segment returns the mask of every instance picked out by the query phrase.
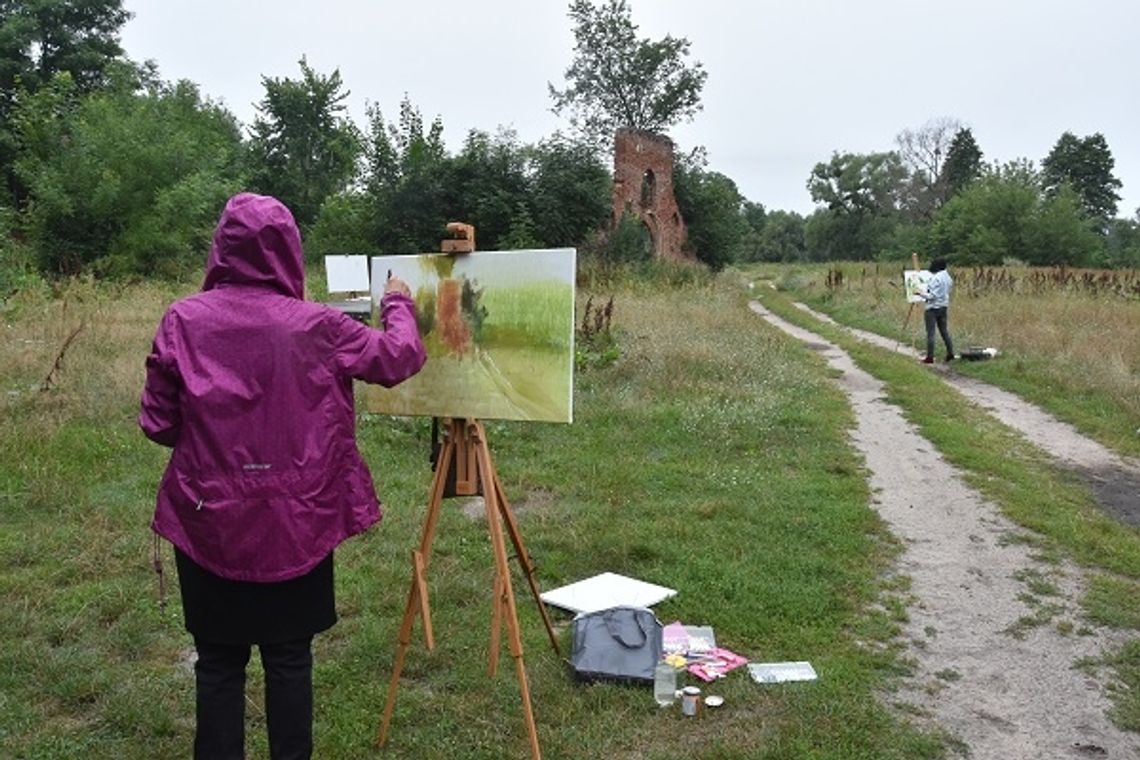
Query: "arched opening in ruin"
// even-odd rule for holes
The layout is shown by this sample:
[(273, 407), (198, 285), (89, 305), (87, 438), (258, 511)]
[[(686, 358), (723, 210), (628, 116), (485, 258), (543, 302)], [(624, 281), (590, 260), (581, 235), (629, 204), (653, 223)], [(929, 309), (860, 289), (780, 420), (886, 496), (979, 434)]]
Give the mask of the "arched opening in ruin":
[(656, 198), (656, 178), (652, 169), (647, 169), (642, 176), (640, 204), (643, 208), (649, 208), (654, 205)]

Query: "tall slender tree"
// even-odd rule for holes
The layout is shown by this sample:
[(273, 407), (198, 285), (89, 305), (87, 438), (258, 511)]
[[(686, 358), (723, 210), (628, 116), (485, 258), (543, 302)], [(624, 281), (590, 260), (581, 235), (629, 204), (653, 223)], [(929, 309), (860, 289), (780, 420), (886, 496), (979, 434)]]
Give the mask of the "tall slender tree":
[(555, 114), (567, 114), (572, 125), (599, 148), (606, 147), (615, 130), (623, 127), (661, 133), (677, 123), (690, 120), (700, 108), (700, 95), (707, 76), (700, 62), (686, 65), (690, 44), (687, 39), (667, 36), (657, 41), (639, 38), (627, 0), (605, 0), (598, 7), (588, 0), (572, 0), (569, 15), (574, 25), (575, 48), (573, 61), (565, 73), (567, 85), (562, 91), (548, 84)]
[(1042, 179), (1046, 194), (1051, 197), (1056, 195), (1064, 184), (1070, 184), (1080, 198), (1084, 209), (1090, 218), (1102, 224), (1115, 216), (1120, 195), (1116, 192), (1122, 187), (1121, 181), (1113, 175), (1114, 160), (1103, 135), (1098, 133), (1079, 139), (1070, 132), (1064, 132), (1042, 163)]
[(253, 181), (255, 189), (276, 196), (290, 208), (301, 225), (309, 225), (314, 221), (325, 199), (348, 186), (355, 177), (362, 146), (360, 134), (346, 114), (344, 102), (350, 93), (343, 89), (339, 69), (327, 76), (317, 73), (303, 57), (299, 63), (303, 77), (298, 80), (262, 77), (266, 93), (259, 106), (252, 129)]
[(962, 127), (955, 135), (949, 146), (944, 164), (942, 166), (942, 182), (946, 189), (948, 199), (955, 195), (971, 182), (981, 176), (983, 168), (983, 155), (969, 127)]

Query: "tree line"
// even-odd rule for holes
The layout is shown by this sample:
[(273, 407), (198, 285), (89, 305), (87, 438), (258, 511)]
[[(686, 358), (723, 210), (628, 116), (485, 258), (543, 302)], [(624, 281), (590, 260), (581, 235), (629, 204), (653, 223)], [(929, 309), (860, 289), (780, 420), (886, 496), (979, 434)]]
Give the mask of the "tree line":
[[(388, 115), (372, 105), (360, 127), (346, 113), (348, 91), (338, 72), (318, 73), (302, 56), (297, 77), (262, 77), (264, 95), (248, 127), (189, 81), (164, 82), (155, 64), (129, 61), (117, 39), (129, 16), (119, 0), (0, 0), (0, 254), (0, 290), (27, 273), (129, 277), (175, 276), (200, 267), (218, 211), (228, 196), (241, 189), (276, 195), (291, 207), (302, 228), (308, 253), (402, 253), (436, 249), (447, 220), (474, 223), (483, 249), (572, 246), (601, 258), (636, 260), (649, 255), (631, 221), (611, 218), (610, 142), (615, 125), (662, 131), (698, 112), (705, 74), (684, 39), (647, 40), (639, 37), (626, 0), (572, 0), (569, 13), (577, 43), (563, 90), (549, 86), (555, 110), (567, 116), (573, 129), (528, 145), (509, 130), (469, 130), (458, 151), (447, 150), (439, 117), (428, 123), (408, 96)], [(806, 182), (817, 209), (807, 215), (766, 208), (744, 197), (730, 176), (711, 170), (703, 148), (678, 152), (674, 184), (694, 257), (714, 268), (741, 261), (809, 261), (906, 257), (913, 250), (949, 256), (957, 262), (1140, 266), (1140, 218), (1116, 218), (1119, 184), (1104, 136), (1063, 134), (1038, 170), (1029, 160), (988, 164), (970, 129), (949, 118), (900, 133), (895, 150), (869, 154), (837, 153), (813, 167)]]
[[(1132, 219), (1116, 217), (1121, 182), (1112, 174), (1114, 160), (1102, 133), (1080, 137), (1065, 131), (1038, 167), (1030, 159), (987, 163), (971, 129), (950, 118), (940, 118), (896, 136), (896, 150), (869, 154), (836, 153), (814, 167), (806, 184), (818, 208), (806, 218), (771, 214), (783, 246), (778, 252), (780, 260), (905, 258), (911, 250), (947, 257), (959, 264), (998, 265), (1013, 262), (1045, 266), (1140, 267), (1140, 209)], [(768, 248), (759, 252), (761, 258), (778, 253)]]

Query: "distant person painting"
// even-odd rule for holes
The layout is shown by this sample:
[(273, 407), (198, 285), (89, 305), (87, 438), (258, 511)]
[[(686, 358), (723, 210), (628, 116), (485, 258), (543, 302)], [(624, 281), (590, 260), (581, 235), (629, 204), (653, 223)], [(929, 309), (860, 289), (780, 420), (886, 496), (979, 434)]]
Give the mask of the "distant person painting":
[(948, 310), (950, 295), (953, 285), (953, 281), (948, 271), (945, 259), (937, 258), (932, 261), (930, 267), (931, 276), (926, 283), (925, 304), (926, 352), (922, 362), (928, 364), (933, 363), (935, 350), (935, 329), (940, 334), (946, 350), (945, 361), (952, 361), (955, 357), (952, 340), (948, 328)]
[(197, 647), (195, 758), (215, 760), (244, 757), (245, 678), (252, 645), (257, 645), (265, 675), (265, 712), (271, 758), (310, 758), (313, 745), (312, 638), (335, 623), (333, 551), (338, 544), (376, 523), (381, 515), (372, 477), (356, 446), (353, 379), (393, 386), (418, 372), (426, 359), (407, 284), (390, 277), (379, 308), (383, 329), (370, 328), (327, 306), (305, 301), (303, 255), (299, 231), (290, 210), (274, 198), (244, 193), (228, 200), (215, 230), (201, 292), (175, 302), (164, 312), (148, 356), (139, 423), (148, 438), (173, 450), (158, 491), (153, 531), (174, 544), (185, 624)]

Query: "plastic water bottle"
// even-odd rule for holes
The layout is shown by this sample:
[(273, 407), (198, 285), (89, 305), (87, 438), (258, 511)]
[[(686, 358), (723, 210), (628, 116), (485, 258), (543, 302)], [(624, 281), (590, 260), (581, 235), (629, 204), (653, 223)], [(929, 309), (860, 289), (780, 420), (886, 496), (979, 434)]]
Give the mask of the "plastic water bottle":
[(676, 669), (670, 664), (662, 660), (657, 663), (654, 673), (654, 698), (659, 706), (666, 707), (672, 704), (676, 696)]

